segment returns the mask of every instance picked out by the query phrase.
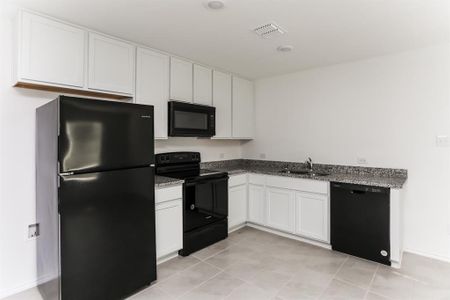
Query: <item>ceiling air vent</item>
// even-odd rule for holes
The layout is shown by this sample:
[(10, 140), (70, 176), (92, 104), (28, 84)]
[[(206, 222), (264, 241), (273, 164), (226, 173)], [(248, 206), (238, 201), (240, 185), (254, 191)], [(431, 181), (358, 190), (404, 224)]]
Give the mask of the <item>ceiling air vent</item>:
[(284, 34), (286, 31), (276, 24), (272, 22), (270, 23), (259, 26), (253, 30), (256, 34), (264, 38), (268, 38)]

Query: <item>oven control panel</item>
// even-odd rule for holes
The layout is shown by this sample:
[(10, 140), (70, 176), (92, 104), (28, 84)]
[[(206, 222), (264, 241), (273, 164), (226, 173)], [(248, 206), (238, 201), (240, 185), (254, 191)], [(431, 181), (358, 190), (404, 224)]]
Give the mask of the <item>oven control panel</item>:
[(156, 164), (160, 165), (169, 164), (191, 163), (194, 162), (199, 163), (201, 160), (200, 153), (198, 152), (170, 152), (168, 153), (164, 153), (156, 154), (155, 156)]

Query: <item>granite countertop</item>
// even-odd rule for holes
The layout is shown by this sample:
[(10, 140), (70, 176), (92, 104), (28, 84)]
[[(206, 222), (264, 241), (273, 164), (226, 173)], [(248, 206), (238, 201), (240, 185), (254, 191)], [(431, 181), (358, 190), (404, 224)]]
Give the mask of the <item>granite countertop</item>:
[(177, 178), (172, 178), (156, 175), (155, 176), (155, 188), (163, 188), (172, 186), (179, 185), (184, 183), (184, 180), (176, 179)]
[(251, 173), (299, 178), (316, 180), (366, 185), (398, 189), (403, 187), (407, 179), (407, 170), (401, 169), (375, 168), (317, 164), (313, 168), (315, 172), (321, 172), (330, 174), (326, 176), (312, 176), (305, 174), (279, 173), (281, 169), (287, 168), (291, 170), (305, 170), (306, 166), (302, 163), (270, 161), (240, 159), (238, 160), (233, 160), (202, 163), (202, 168), (226, 172), (230, 175), (235, 175), (243, 173)]

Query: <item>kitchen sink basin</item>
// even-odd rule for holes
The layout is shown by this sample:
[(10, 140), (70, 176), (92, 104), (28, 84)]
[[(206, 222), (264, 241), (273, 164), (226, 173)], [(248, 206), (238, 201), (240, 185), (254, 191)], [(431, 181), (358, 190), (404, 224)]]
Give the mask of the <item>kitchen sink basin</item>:
[(307, 175), (307, 176), (316, 177), (326, 176), (330, 175), (329, 173), (319, 172), (310, 171), (306, 170), (296, 170), (282, 169), (284, 170), (280, 170), (279, 173), (288, 174)]

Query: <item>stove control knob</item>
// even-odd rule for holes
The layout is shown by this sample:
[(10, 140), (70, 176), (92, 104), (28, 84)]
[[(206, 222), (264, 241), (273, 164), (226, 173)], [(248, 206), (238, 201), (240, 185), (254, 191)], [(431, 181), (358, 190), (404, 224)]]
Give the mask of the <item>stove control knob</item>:
[(193, 204), (191, 204), (190, 207), (191, 210), (194, 210), (195, 209), (195, 205)]

